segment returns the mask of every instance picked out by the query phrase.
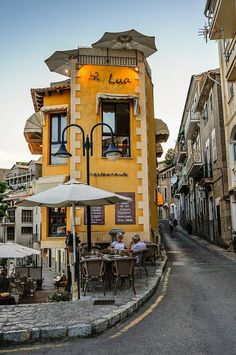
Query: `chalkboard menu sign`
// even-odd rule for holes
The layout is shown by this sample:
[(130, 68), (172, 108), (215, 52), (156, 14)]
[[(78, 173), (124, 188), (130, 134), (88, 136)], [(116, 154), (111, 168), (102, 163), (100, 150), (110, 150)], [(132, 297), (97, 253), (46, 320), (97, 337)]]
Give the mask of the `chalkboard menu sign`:
[(117, 194), (127, 197), (131, 198), (132, 200), (131, 202), (127, 201), (122, 202), (115, 205), (115, 224), (134, 224), (136, 223), (135, 218), (135, 193), (131, 192), (117, 192)]
[[(104, 206), (91, 206), (91, 224), (94, 225), (104, 225)], [(88, 209), (84, 208), (84, 224), (87, 224), (87, 210)]]

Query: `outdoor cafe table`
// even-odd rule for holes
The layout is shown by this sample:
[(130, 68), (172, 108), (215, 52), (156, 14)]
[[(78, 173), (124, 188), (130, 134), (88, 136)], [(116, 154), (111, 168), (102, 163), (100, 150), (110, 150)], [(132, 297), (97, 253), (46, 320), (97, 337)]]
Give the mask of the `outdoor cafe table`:
[(107, 254), (101, 255), (101, 252), (100, 255), (89, 255), (83, 256), (81, 262), (85, 261), (87, 259), (101, 259), (105, 261), (105, 273), (104, 278), (105, 276), (105, 281), (106, 289), (111, 291), (112, 289), (112, 262), (115, 260), (120, 260), (133, 259), (135, 262), (136, 258), (135, 257), (124, 255), (126, 256), (118, 255), (113, 255)]

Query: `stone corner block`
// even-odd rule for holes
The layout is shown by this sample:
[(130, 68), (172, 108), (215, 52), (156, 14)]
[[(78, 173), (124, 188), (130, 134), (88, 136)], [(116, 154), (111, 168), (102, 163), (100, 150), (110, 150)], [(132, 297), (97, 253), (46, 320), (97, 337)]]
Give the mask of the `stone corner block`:
[(67, 331), (66, 327), (60, 326), (56, 326), (58, 327), (46, 327), (42, 329), (41, 328), (40, 334), (41, 332), (41, 338), (44, 339), (49, 339), (65, 337), (67, 332)]
[(80, 337), (84, 337), (91, 336), (92, 334), (92, 328), (91, 324), (75, 324), (77, 325), (68, 326), (68, 336), (69, 338)]
[(92, 324), (93, 334), (95, 334), (95, 335), (103, 333), (107, 328), (108, 330), (109, 324), (108, 320), (104, 319), (97, 319), (99, 320), (95, 320)]
[(9, 331), (2, 334), (2, 338), (3, 342), (20, 343), (28, 341), (30, 338), (30, 332), (26, 330), (11, 330), (13, 331)]

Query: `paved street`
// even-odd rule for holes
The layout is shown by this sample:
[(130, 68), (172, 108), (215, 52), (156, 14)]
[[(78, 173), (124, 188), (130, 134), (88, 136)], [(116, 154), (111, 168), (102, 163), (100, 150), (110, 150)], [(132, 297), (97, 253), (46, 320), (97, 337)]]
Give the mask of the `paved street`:
[(132, 318), (98, 337), (89, 339), (80, 339), (72, 342), (34, 345), (27, 347), (9, 349), (3, 353), (30, 354), (105, 354), (162, 354), (167, 355), (171, 354), (202, 355), (236, 355), (236, 262), (211, 252), (203, 246), (180, 232), (176, 232), (172, 238), (168, 234), (168, 226), (164, 221), (163, 229), (165, 236), (166, 251), (169, 259), (163, 279), (158, 290), (149, 302)]

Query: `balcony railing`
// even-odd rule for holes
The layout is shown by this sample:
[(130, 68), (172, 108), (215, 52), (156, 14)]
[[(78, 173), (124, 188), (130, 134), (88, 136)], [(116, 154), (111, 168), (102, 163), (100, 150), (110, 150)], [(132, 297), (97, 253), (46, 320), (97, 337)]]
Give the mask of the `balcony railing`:
[(199, 172), (203, 164), (201, 151), (198, 149), (196, 150), (194, 150), (192, 154), (189, 157), (187, 161), (186, 166), (187, 175), (190, 177), (195, 177)]
[(209, 0), (208, 5), (205, 11), (205, 15), (208, 17), (209, 35), (208, 33), (210, 39), (213, 40), (232, 38), (236, 28), (235, 13), (235, 0)]
[(213, 182), (213, 171), (212, 164), (210, 163), (205, 163), (201, 171), (201, 179), (199, 183), (202, 187), (208, 188), (210, 187), (211, 189), (211, 185)]
[(199, 112), (190, 112), (192, 113), (188, 116), (185, 127), (185, 139), (191, 139), (194, 131), (197, 126), (198, 123), (200, 123), (200, 120), (201, 116)]
[(187, 154), (187, 145), (184, 143), (179, 143), (178, 146), (178, 151), (176, 159), (176, 163), (179, 164), (183, 164), (184, 160), (185, 161)]
[(15, 217), (9, 217), (3, 216), (0, 222), (0, 224), (3, 226), (10, 226), (15, 224)]
[(179, 180), (177, 192), (181, 193), (186, 192), (188, 191), (189, 187), (188, 182), (188, 178), (186, 174), (182, 175), (181, 175)]
[[(108, 56), (88, 55), (79, 55), (78, 58), (78, 65), (88, 64), (95, 65), (113, 66), (130, 67), (136, 67), (137, 65), (137, 58), (135, 57), (128, 57)], [(149, 65), (145, 58), (143, 57), (142, 61), (144, 62), (146, 69), (151, 78), (151, 70)], [(140, 62), (140, 57), (139, 60)]]

